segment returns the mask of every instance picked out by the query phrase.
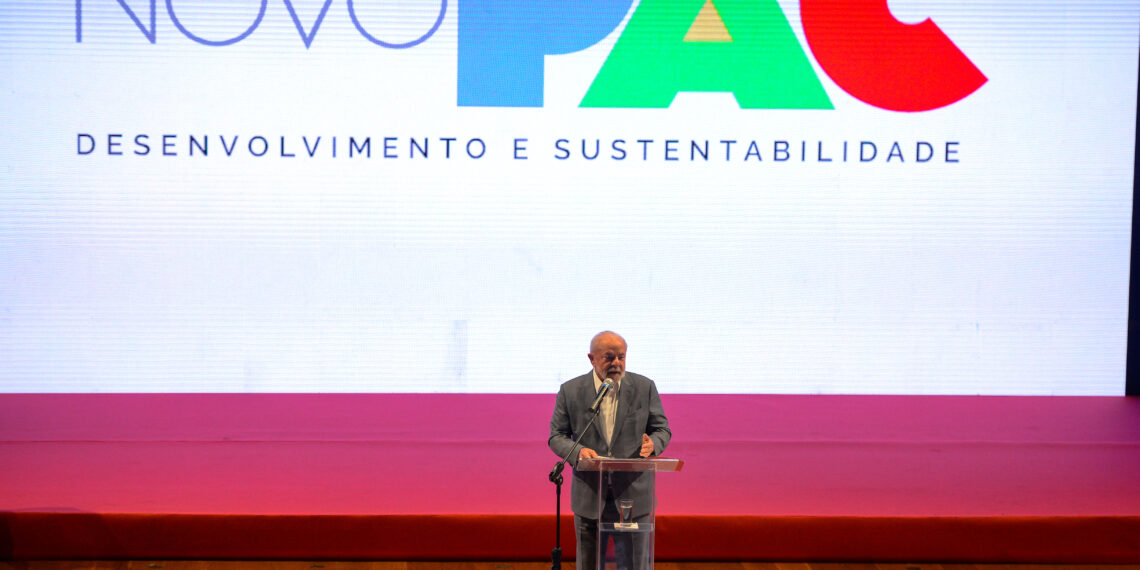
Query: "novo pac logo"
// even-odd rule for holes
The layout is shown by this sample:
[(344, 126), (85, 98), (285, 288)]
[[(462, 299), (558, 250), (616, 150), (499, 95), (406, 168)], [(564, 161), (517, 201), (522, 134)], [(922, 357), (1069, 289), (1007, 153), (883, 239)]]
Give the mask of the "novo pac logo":
[[(679, 92), (732, 92), (742, 109), (829, 109), (833, 107), (777, 0), (642, 0), (580, 103), (582, 107), (667, 108)], [(886, 0), (800, 0), (802, 26), (815, 60), (835, 83), (853, 97), (878, 108), (897, 111), (925, 111), (956, 103), (982, 86), (988, 79), (931, 19), (913, 25), (900, 22), (892, 16)], [(632, 5), (632, 0), (459, 0), (458, 101), (459, 106), (542, 107), (545, 56), (575, 52), (596, 44), (616, 28)]]
[[(829, 109), (833, 107), (777, 0), (641, 0), (580, 104), (584, 107), (667, 108), (679, 92), (732, 92), (742, 109)], [(830, 78), (848, 94), (875, 107), (897, 111), (925, 111), (949, 105), (970, 95), (988, 80), (931, 19), (913, 25), (901, 23), (892, 16), (886, 0), (799, 0), (802, 24), (812, 55)], [(538, 107), (543, 105), (544, 57), (583, 50), (601, 41), (621, 23), (634, 0), (459, 0), (457, 104), (463, 106)], [(348, 15), (362, 37), (389, 50), (415, 48), (438, 32), (447, 10), (448, 0), (439, 0), (440, 8), (429, 30), (415, 40), (397, 43), (382, 40), (367, 30), (357, 15), (354, 0), (347, 0)], [(269, 0), (262, 0), (253, 23), (235, 38), (209, 41), (188, 29), (177, 15), (173, 0), (164, 0), (171, 21), (182, 34), (197, 43), (218, 48), (245, 40), (262, 22)], [(333, 0), (324, 0), (314, 23), (307, 31), (291, 0), (282, 0), (306, 48), (310, 48)], [(157, 43), (156, 0), (149, 0), (149, 27), (124, 0), (116, 0), (150, 43)], [(75, 0), (76, 42), (83, 42), (83, 0)]]

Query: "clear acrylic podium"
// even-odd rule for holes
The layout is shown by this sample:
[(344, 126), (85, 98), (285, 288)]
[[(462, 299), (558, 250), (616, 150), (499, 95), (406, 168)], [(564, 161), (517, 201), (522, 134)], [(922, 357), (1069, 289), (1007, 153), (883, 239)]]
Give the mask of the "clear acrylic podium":
[[(685, 463), (681, 460), (670, 458), (642, 458), (632, 459), (600, 457), (580, 460), (575, 469), (579, 471), (596, 471), (598, 475), (598, 522), (597, 552), (598, 570), (612, 568), (653, 569), (654, 554), (656, 495), (655, 491), (656, 473), (679, 471)], [(642, 499), (642, 504), (623, 505), (621, 500), (632, 495), (633, 488)], [(614, 549), (609, 551), (608, 544), (612, 538)], [(625, 563), (619, 565), (617, 558), (624, 558)], [(607, 497), (612, 497), (612, 501), (607, 501)]]

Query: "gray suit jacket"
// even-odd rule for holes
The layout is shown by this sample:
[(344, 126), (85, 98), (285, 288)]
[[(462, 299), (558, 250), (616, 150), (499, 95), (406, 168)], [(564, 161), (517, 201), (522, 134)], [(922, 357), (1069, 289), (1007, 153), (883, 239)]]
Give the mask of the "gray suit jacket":
[[(595, 450), (599, 455), (624, 458), (634, 458), (639, 456), (642, 434), (648, 434), (654, 443), (654, 456), (662, 453), (671, 439), (671, 434), (655, 383), (646, 377), (629, 372), (622, 378), (611, 445), (606, 444), (599, 418), (585, 433), (581, 433), (593, 415), (588, 409), (596, 397), (592, 371), (561, 384), (551, 422), (548, 444), (551, 450), (561, 458), (570, 452), (576, 440), (580, 439), (582, 446)], [(611, 486), (615, 499), (634, 499), (634, 518), (647, 514), (654, 499), (651, 493), (650, 474), (626, 473), (615, 473)], [(577, 515), (592, 519), (598, 516), (598, 472), (581, 472), (574, 470), (571, 492), (571, 509)], [(577, 452), (570, 460), (571, 465), (577, 465)]]

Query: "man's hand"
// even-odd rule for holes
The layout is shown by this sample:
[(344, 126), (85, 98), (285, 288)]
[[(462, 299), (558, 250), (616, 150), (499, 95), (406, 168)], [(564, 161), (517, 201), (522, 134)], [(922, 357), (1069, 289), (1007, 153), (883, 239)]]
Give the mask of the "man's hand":
[(641, 442), (640, 457), (646, 458), (652, 455), (654, 448), (654, 444), (651, 438), (647, 434), (643, 434)]
[(584, 459), (597, 458), (598, 456), (595, 450), (588, 448), (580, 448), (580, 451), (578, 457), (580, 459)]

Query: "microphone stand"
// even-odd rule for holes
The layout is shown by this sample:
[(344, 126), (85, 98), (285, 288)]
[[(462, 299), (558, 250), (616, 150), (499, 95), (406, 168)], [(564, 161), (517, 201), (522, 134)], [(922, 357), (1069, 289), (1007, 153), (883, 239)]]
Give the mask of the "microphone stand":
[(581, 444), (582, 434), (586, 433), (600, 414), (600, 405), (594, 412), (590, 420), (577, 438), (569, 453), (556, 464), (548, 476), (549, 480), (556, 485), (556, 545), (551, 554), (552, 560), (551, 570), (561, 570), (561, 564), (562, 552), (560, 538), (560, 522), (561, 488), (563, 481), (562, 472), (567, 461), (577, 451)]

